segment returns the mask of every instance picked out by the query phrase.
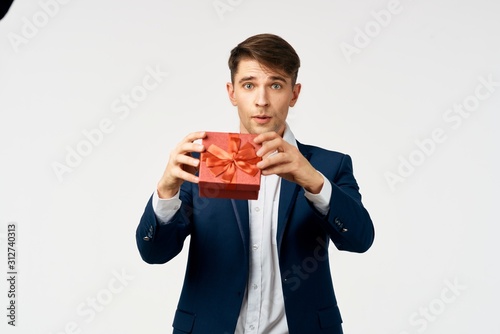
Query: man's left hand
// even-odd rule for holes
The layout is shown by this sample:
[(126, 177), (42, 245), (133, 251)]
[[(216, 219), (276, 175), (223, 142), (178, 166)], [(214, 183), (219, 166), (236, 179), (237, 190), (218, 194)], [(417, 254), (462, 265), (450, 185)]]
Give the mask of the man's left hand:
[(263, 158), (256, 166), (261, 169), (262, 175), (267, 175), (276, 174), (289, 181), (296, 183), (309, 192), (315, 194), (319, 193), (323, 186), (324, 181), (323, 177), (309, 162), (296, 147), (288, 143), (279, 135), (275, 132), (269, 132), (258, 135), (254, 140), (255, 143), (263, 145), (256, 153)]

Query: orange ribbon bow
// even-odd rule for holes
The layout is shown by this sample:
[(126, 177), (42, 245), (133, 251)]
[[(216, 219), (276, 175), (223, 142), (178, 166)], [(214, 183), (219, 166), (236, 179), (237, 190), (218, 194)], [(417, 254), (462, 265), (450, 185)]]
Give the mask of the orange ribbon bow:
[(214, 144), (209, 145), (205, 158), (206, 165), (212, 174), (217, 177), (221, 176), (223, 182), (229, 183), (233, 182), (233, 178), (236, 172), (236, 168), (238, 168), (244, 172), (252, 176), (255, 176), (259, 170), (255, 165), (255, 164), (262, 159), (256, 155), (255, 148), (249, 141), (240, 148), (241, 140), (238, 135), (233, 134), (229, 134), (228, 151), (226, 151)]

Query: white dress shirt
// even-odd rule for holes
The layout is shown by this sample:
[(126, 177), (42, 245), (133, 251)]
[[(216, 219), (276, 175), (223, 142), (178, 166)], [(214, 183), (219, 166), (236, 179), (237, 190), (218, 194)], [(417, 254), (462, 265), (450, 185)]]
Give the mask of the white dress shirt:
[[(249, 216), (250, 244), (249, 275), (247, 285), (236, 328), (235, 334), (287, 334), (288, 330), (281, 281), (276, 236), (281, 178), (277, 175), (261, 176), (261, 185), (258, 200), (248, 200)], [(172, 218), (180, 207), (181, 201), (178, 194), (170, 199), (160, 199), (156, 190), (153, 196), (153, 208), (160, 224), (167, 224)], [(330, 182), (324, 176), (324, 184), (319, 194), (312, 194), (304, 190), (305, 196), (321, 213), (326, 214), (329, 210), (329, 201), (332, 189)], [(283, 137), (289, 144), (297, 147), (295, 137), (287, 124)]]

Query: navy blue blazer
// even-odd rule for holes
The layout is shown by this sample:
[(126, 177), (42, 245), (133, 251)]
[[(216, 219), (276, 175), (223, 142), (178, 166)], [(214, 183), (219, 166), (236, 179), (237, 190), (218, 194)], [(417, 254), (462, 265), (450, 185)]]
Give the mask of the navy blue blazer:
[[(325, 215), (320, 214), (305, 197), (303, 188), (282, 178), (279, 205), (277, 235), (277, 243), (286, 315), (290, 334), (342, 334), (341, 317), (337, 304), (331, 277), (328, 254), (329, 240), (340, 250), (355, 252), (364, 252), (370, 248), (374, 238), (374, 229), (370, 216), (362, 204), (358, 186), (353, 174), (351, 159), (348, 155), (298, 143), (299, 150), (332, 184), (329, 214)], [(161, 225), (157, 222), (150, 199), (136, 231), (137, 245), (142, 258), (146, 263), (157, 264), (166, 263), (181, 251), (186, 237), (190, 235), (188, 262), (183, 286), (173, 324), (173, 334), (189, 333), (233, 334), (236, 326), (249, 274), (249, 223), (248, 200), (199, 198), (197, 184), (184, 182), (180, 190), (181, 207), (169, 224)]]

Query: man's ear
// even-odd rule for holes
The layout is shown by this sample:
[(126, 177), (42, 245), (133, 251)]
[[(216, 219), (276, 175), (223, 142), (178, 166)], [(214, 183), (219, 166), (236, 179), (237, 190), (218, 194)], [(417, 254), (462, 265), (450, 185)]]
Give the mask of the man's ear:
[(301, 89), (301, 85), (300, 83), (296, 83), (293, 88), (292, 93), (293, 95), (289, 105), (291, 107), (293, 107), (296, 103), (298, 99)]
[(227, 89), (228, 96), (233, 106), (237, 106), (237, 103), (235, 97), (234, 85), (232, 83), (228, 82), (226, 85), (226, 89)]
[(2, 0), (2, 2), (0, 4), (0, 21), (5, 16), (8, 11), (10, 7), (13, 2), (13, 0)]

